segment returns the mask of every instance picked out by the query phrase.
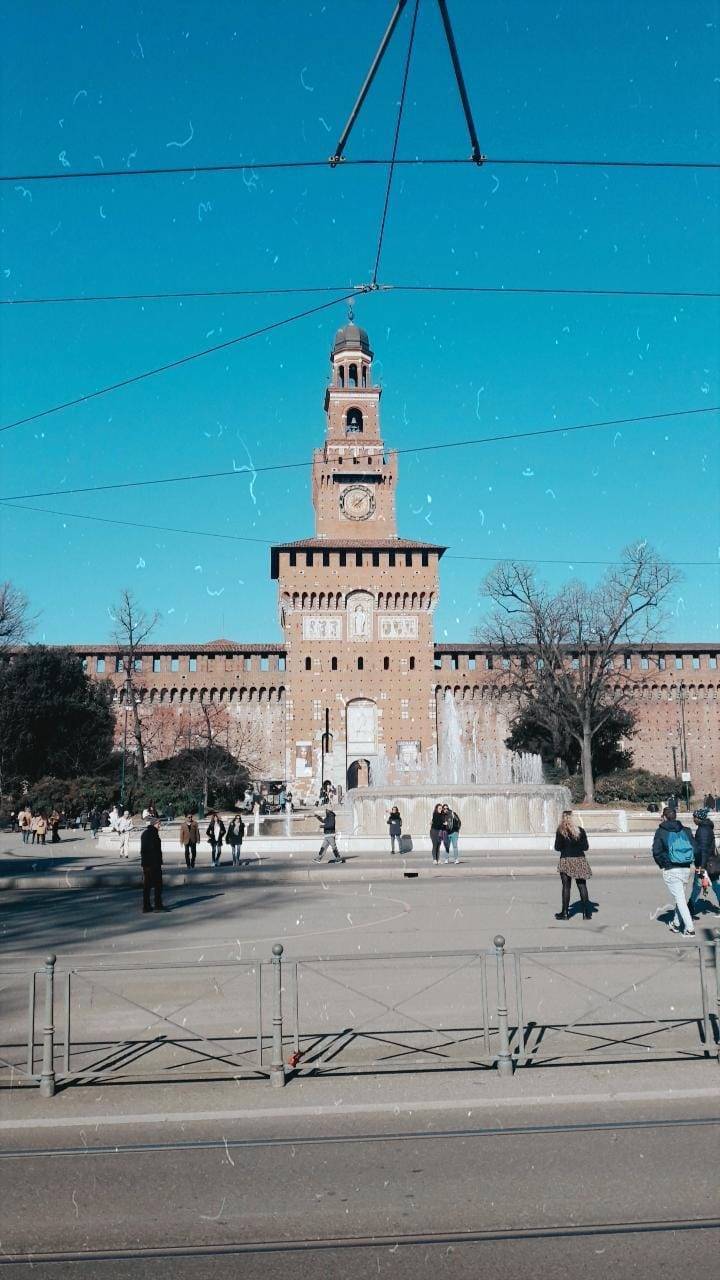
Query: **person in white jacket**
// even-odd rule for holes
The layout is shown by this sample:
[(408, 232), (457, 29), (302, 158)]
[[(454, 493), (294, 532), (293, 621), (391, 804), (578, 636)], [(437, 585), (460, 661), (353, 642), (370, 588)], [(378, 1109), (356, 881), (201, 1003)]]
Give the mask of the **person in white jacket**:
[(129, 849), (130, 833), (134, 830), (132, 819), (128, 810), (125, 810), (117, 825), (117, 829), (121, 838), (120, 856), (129, 860)]

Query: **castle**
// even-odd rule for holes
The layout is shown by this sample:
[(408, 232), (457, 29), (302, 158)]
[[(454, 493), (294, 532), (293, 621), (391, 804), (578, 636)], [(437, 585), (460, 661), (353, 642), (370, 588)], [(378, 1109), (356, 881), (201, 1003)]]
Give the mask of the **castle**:
[[(272, 546), (271, 573), (277, 584), (283, 643), (239, 644), (225, 639), (191, 646), (145, 645), (136, 658), (133, 679), (150, 758), (196, 743), (204, 731), (250, 762), (256, 776), (288, 783), (296, 797), (316, 797), (324, 778), (345, 789), (369, 783), (417, 782), (435, 775), (452, 716), (469, 759), (503, 757), (511, 712), (501, 656), (479, 644), (435, 644), (433, 629), (443, 545), (398, 537), (396, 526), (397, 455), (384, 447), (380, 423), (381, 388), (373, 383), (373, 354), (366, 331), (351, 321), (337, 332), (331, 354), (331, 378), (325, 393), (326, 432), (312, 462), (312, 497), (315, 514), (315, 536)], [(686, 768), (698, 793), (720, 788), (720, 719), (718, 707), (718, 645), (656, 644), (617, 652), (617, 681), (629, 685), (638, 727), (632, 746), (635, 764), (667, 775)], [(119, 734), (126, 711), (124, 662), (115, 645), (75, 646), (89, 674), (116, 684)]]

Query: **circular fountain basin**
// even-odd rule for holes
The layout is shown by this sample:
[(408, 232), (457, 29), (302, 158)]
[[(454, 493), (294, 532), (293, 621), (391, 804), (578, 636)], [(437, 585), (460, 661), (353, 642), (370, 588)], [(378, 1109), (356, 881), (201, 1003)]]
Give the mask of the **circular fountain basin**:
[(387, 816), (392, 805), (396, 804), (401, 812), (403, 833), (417, 838), (428, 835), (433, 808), (438, 803), (446, 803), (459, 815), (462, 825), (461, 836), (496, 834), (550, 835), (555, 831), (563, 811), (572, 807), (570, 792), (567, 787), (544, 784), (508, 784), (504, 785), (447, 783), (422, 786), (371, 787), (356, 789), (347, 794), (347, 803), (352, 811), (352, 834), (376, 837), (387, 834)]

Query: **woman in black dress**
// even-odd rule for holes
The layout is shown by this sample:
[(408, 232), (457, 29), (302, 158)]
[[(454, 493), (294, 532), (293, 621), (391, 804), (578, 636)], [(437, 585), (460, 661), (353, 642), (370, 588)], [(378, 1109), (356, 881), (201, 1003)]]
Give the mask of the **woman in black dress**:
[(557, 868), (561, 878), (562, 888), (562, 907), (560, 912), (555, 914), (556, 919), (565, 920), (569, 919), (569, 910), (572, 879), (576, 880), (581, 901), (583, 918), (590, 919), (592, 914), (589, 901), (587, 882), (592, 873), (586, 854), (589, 848), (587, 834), (571, 811), (563, 811), (561, 821), (557, 829), (554, 847), (560, 856)]

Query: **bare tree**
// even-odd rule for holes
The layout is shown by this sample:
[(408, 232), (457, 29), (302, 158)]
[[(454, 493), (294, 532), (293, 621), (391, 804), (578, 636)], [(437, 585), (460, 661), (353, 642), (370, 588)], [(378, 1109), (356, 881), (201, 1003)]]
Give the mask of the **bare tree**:
[(261, 726), (235, 720), (222, 705), (204, 699), (198, 704), (188, 728), (188, 740), (192, 747), (200, 750), (202, 763), (201, 778), (203, 805), (207, 808), (210, 784), (221, 779), (216, 775), (217, 769), (224, 778), (227, 774), (227, 757), (221, 756), (213, 750), (220, 747), (235, 759), (239, 771), (245, 771), (252, 777), (257, 777), (261, 773), (265, 751), (264, 735)]
[(160, 619), (160, 614), (155, 610), (151, 615), (141, 608), (131, 591), (126, 588), (121, 594), (119, 602), (112, 610), (115, 624), (112, 636), (113, 640), (121, 650), (122, 661), (125, 677), (123, 690), (126, 712), (131, 711), (135, 746), (136, 768), (139, 782), (143, 780), (146, 761), (146, 756), (142, 724), (136, 692), (136, 665), (141, 647), (152, 633)]
[(29, 602), (24, 594), (8, 580), (0, 584), (0, 646), (10, 646), (22, 644), (34, 628), (36, 617), (29, 614)]
[(618, 648), (656, 639), (663, 620), (663, 607), (669, 592), (680, 576), (645, 543), (624, 550), (621, 561), (594, 589), (573, 581), (554, 594), (536, 581), (533, 569), (523, 563), (501, 562), (489, 575), (482, 590), (496, 605), (487, 624), (477, 636), (498, 649), (506, 667), (504, 680), (520, 711), (531, 710), (536, 720), (552, 732), (560, 726), (579, 743), (586, 802), (594, 799), (592, 740), (615, 710), (627, 704), (632, 681), (625, 674), (618, 676)]

